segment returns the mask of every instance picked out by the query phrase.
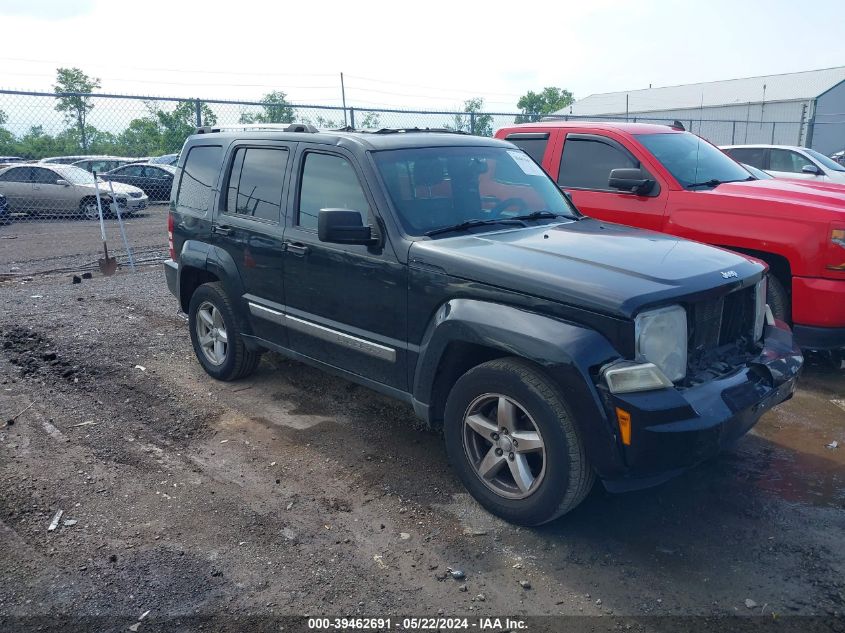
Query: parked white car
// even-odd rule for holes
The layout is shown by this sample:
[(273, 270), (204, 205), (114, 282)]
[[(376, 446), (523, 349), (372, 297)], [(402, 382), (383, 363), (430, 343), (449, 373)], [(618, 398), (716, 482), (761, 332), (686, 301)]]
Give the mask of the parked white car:
[(752, 144), (754, 145), (742, 145), (720, 146), (722, 150), (736, 161), (764, 170), (776, 178), (804, 179), (820, 182), (845, 183), (845, 166), (814, 150), (805, 147), (777, 145)]

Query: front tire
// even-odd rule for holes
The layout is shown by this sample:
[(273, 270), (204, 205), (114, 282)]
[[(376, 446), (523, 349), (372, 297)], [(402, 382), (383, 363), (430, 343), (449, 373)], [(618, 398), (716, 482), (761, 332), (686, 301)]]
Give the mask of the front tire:
[(790, 297), (784, 286), (779, 279), (770, 273), (767, 277), (767, 301), (774, 317), (787, 323), (791, 323), (791, 304)]
[(592, 488), (594, 476), (575, 426), (573, 417), (556, 384), (538, 368), (523, 359), (505, 358), (487, 362), (470, 370), (456, 382), (447, 399), (444, 424), (447, 453), (461, 481), (474, 498), (490, 512), (512, 523), (529, 526), (540, 525), (561, 516), (578, 505)]
[(96, 199), (92, 198), (88, 198), (83, 200), (80, 204), (80, 213), (84, 219), (91, 220), (99, 220), (99, 210), (97, 204)]
[(223, 381), (234, 381), (252, 374), (260, 361), (261, 353), (247, 348), (238, 330), (235, 314), (230, 300), (219, 282), (202, 284), (192, 295), (189, 307), (189, 327), (192, 344), (197, 358), (205, 371), (214, 378)]

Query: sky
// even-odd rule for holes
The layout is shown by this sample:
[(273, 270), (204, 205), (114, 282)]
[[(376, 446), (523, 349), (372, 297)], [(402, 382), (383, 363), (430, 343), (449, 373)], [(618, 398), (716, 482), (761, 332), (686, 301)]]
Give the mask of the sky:
[(344, 73), (348, 106), (445, 110), (461, 108), (464, 99), (483, 97), (487, 111), (514, 112), (520, 95), (549, 85), (569, 89), (578, 98), (596, 93), (816, 69), (845, 65), (845, 1), (817, 0), (810, 4), (792, 0), (695, 2), (592, 0), (521, 3), (429, 0), (425, 3), (316, 0), (311, 3), (197, 0), (0, 0), (3, 45), (0, 49), (0, 88), (51, 91), (57, 66), (76, 66), (101, 80), (103, 93), (257, 100), (271, 90), (284, 90), (292, 103), (341, 104), (340, 72)]

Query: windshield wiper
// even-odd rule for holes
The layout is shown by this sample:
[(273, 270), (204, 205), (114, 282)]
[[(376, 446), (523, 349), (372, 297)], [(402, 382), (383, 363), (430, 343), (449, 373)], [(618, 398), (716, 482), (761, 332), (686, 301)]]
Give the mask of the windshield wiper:
[(757, 180), (754, 176), (750, 176), (744, 179), (723, 181), (717, 179), (713, 179), (703, 182), (687, 185), (687, 188), (704, 187), (702, 186), (712, 187), (716, 187), (722, 184), (727, 184), (737, 182), (744, 182), (753, 180)]
[(710, 180), (702, 182), (697, 183), (693, 183), (687, 186), (687, 188), (691, 188), (702, 187), (706, 186), (709, 187), (715, 187), (723, 183), (723, 181), (716, 179), (710, 179)]
[(498, 224), (515, 224), (525, 226), (522, 218), (517, 217), (513, 218), (479, 219), (473, 219), (452, 225), (431, 230), (425, 233), (426, 236), (433, 236), (444, 233), (455, 231), (464, 231), (474, 227)]

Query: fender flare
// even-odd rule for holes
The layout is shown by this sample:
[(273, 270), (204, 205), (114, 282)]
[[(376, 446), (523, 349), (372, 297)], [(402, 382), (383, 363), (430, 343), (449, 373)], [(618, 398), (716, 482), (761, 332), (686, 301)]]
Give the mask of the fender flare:
[(245, 334), (252, 334), (243, 297), (245, 291), (243, 282), (238, 269), (230, 254), (223, 249), (207, 243), (194, 240), (188, 240), (184, 243), (179, 259), (179, 274), (178, 285), (181, 302), (183, 295), (183, 272), (188, 269), (194, 269), (210, 273), (219, 279), (226, 293), (230, 298), (237, 312), (236, 316), (240, 322)]
[(469, 299), (453, 299), (441, 305), (430, 322), (421, 342), (412, 387), (416, 409), (426, 411), (430, 424), (435, 413), (430, 405), (440, 362), (450, 343), (456, 342), (469, 343), (500, 351), (505, 356), (516, 356), (532, 361), (544, 369), (561, 388), (562, 393), (573, 413), (575, 423), (588, 455), (596, 470), (602, 477), (624, 467), (614, 427), (592, 378), (590, 371), (620, 356), (608, 340), (596, 331), (586, 327), (516, 307)]

